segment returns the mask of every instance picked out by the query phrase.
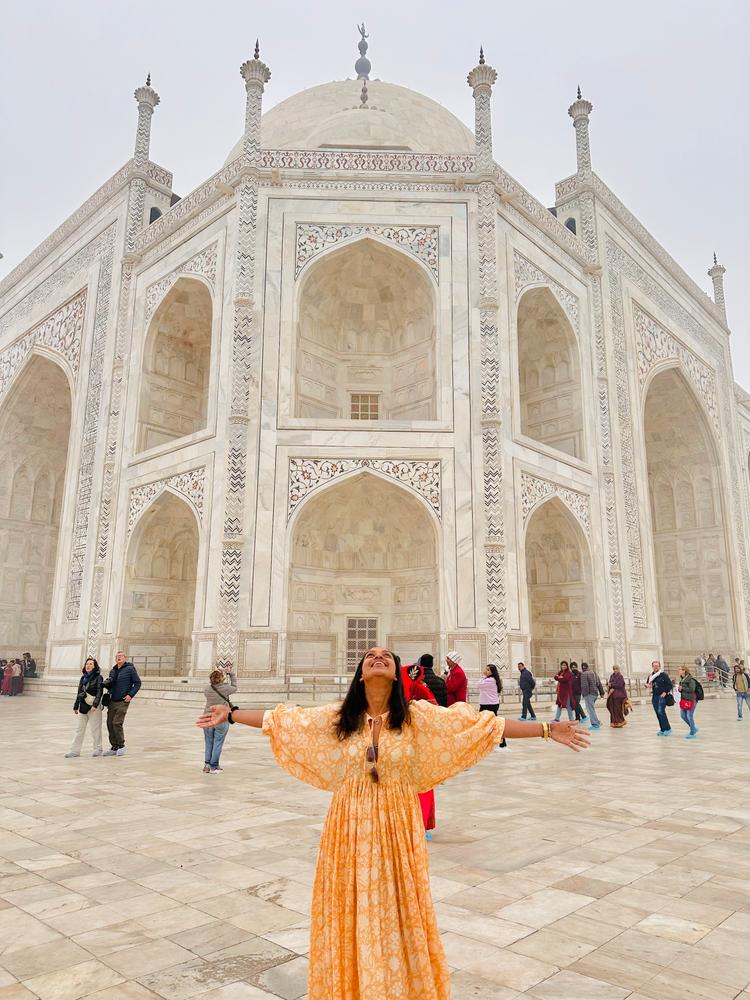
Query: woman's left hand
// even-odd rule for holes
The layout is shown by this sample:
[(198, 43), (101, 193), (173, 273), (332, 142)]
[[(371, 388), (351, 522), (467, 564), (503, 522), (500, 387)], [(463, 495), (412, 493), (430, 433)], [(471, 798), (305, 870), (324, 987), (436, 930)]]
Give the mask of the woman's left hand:
[(576, 728), (576, 721), (562, 721), (550, 724), (550, 736), (552, 740), (568, 747), (576, 752), (590, 745), (590, 740), (585, 730)]

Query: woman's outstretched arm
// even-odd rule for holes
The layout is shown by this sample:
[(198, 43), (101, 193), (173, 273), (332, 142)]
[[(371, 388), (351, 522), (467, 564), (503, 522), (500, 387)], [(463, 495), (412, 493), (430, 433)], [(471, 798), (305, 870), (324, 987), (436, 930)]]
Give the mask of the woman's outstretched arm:
[[(550, 739), (577, 751), (590, 745), (590, 740), (585, 730), (578, 729), (575, 721), (549, 723), (549, 733)], [(524, 722), (506, 719), (503, 734), (505, 738), (529, 738), (534, 737), (541, 738), (543, 734), (543, 724), (539, 722)]]
[[(212, 728), (227, 721), (229, 713), (229, 707), (225, 705), (214, 705), (198, 718), (196, 724), (201, 728)], [(233, 722), (258, 728), (262, 728), (265, 710), (239, 709), (232, 712)]]

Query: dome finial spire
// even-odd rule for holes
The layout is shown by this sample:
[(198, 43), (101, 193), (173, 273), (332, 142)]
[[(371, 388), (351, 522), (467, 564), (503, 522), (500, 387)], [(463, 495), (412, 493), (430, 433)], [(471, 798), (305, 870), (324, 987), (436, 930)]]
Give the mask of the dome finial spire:
[(577, 100), (581, 100), (582, 98), (580, 83), (577, 88)]
[(259, 40), (257, 37), (256, 40), (254, 52), (254, 57), (256, 60), (260, 58)]
[(368, 80), (371, 69), (371, 63), (366, 55), (369, 46), (366, 40), (369, 36), (366, 31), (366, 27), (364, 21), (362, 24), (358, 24), (358, 30), (361, 36), (358, 45), (360, 56), (355, 65), (355, 71), (357, 74), (357, 79)]

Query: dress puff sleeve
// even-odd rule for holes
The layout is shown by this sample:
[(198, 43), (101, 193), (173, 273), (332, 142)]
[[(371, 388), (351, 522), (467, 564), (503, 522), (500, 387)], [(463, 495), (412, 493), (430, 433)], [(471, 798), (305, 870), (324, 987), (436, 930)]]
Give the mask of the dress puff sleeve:
[(331, 790), (337, 787), (343, 779), (346, 764), (344, 746), (337, 738), (334, 729), (334, 722), (339, 706), (332, 705), (310, 708), (280, 704), (275, 709), (266, 711), (263, 718), (262, 733), (269, 738), (272, 750), (278, 763), (293, 776), (306, 783), (323, 790)]
[(464, 702), (455, 703), (448, 709), (422, 701), (410, 703), (411, 724), (414, 753), (412, 778), (417, 790), (421, 792), (426, 791), (475, 764), (490, 752), (502, 741), (505, 724), (503, 717), (497, 717), (491, 712), (479, 712), (472, 706)]

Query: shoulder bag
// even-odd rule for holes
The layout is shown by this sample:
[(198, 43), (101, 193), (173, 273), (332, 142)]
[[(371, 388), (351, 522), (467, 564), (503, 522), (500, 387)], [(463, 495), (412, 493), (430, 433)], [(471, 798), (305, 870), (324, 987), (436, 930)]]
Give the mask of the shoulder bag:
[(225, 696), (212, 684), (211, 686), (212, 690), (230, 706), (230, 711), (236, 711), (239, 707), (235, 705)]

